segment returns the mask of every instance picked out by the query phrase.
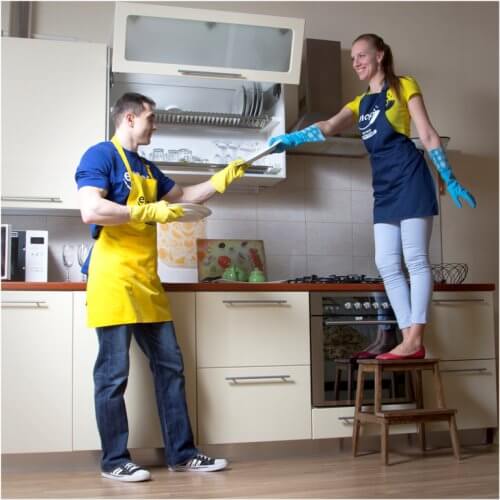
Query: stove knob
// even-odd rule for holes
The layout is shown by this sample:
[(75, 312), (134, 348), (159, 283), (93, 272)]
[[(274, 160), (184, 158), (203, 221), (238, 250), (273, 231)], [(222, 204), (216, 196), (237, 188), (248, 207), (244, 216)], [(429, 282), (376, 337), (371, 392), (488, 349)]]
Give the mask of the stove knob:
[(376, 302), (373, 302), (372, 304), (372, 308), (376, 310), (378, 310), (379, 306), (380, 305)]
[(361, 308), (361, 303), (359, 302), (355, 302), (354, 304), (354, 308), (358, 310)]
[(364, 302), (363, 305), (364, 309), (368, 309), (366, 310), (370, 309), (371, 305), (370, 302)]
[(344, 308), (347, 309), (351, 309), (352, 306), (350, 302), (346, 302), (344, 305)]
[(381, 307), (383, 308), (381, 309), (386, 309), (386, 310), (390, 308), (390, 306), (388, 302), (382, 302)]

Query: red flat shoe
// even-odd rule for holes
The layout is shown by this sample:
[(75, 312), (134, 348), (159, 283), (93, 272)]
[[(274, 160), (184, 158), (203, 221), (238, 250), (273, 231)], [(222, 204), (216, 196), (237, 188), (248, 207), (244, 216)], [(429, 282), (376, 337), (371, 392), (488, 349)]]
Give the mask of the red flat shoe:
[(426, 354), (425, 347), (423, 346), (413, 353), (408, 355), (399, 355), (393, 354), (389, 352), (378, 355), (375, 359), (382, 360), (403, 360), (420, 359), (424, 359)]

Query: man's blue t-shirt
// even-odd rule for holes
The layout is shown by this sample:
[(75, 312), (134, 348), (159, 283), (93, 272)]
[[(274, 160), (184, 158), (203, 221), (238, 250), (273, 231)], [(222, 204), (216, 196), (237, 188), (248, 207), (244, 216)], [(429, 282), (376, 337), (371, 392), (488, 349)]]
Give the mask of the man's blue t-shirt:
[[(107, 190), (106, 199), (125, 206), (130, 190), (130, 179), (125, 166), (115, 146), (110, 142), (101, 142), (89, 148), (82, 157), (75, 175), (78, 189), (85, 186), (90, 186)], [(157, 188), (157, 200), (163, 198), (172, 188), (176, 184), (173, 180), (164, 175), (153, 163), (141, 157), (135, 152), (124, 149), (125, 154), (130, 164), (131, 170), (145, 177), (149, 177), (143, 162), (147, 163), (154, 178), (158, 181)], [(97, 239), (101, 227), (93, 224), (91, 228), (92, 237)]]

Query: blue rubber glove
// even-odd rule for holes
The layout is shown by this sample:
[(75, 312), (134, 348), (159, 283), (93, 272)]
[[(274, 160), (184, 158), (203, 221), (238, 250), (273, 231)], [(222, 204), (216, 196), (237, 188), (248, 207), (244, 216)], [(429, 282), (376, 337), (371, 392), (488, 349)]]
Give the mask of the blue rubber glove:
[(476, 208), (477, 204), (474, 198), (456, 179), (452, 171), (445, 153), (442, 148), (437, 148), (428, 152), (436, 168), (444, 182), (449, 193), (455, 204), (458, 208), (462, 208), (462, 204), (459, 198), (463, 198), (472, 208)]
[(281, 142), (276, 149), (276, 152), (281, 152), (298, 146), (304, 143), (325, 141), (325, 137), (317, 125), (312, 125), (304, 129), (287, 134), (276, 136), (269, 139), (269, 146), (280, 140)]

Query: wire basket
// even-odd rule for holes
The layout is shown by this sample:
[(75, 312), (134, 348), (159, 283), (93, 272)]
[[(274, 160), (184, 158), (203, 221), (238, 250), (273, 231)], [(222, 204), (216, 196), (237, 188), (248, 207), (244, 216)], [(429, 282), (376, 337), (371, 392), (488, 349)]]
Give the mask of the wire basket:
[(431, 267), (432, 274), (434, 282), (438, 283), (451, 284), (460, 284), (466, 279), (468, 272), (468, 265), (464, 263), (446, 263), (442, 264), (433, 264)]

